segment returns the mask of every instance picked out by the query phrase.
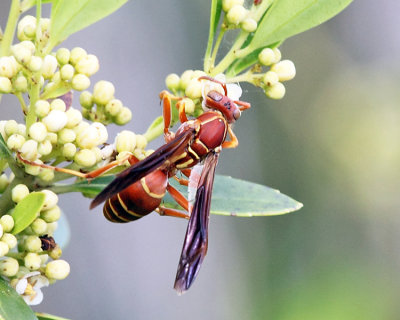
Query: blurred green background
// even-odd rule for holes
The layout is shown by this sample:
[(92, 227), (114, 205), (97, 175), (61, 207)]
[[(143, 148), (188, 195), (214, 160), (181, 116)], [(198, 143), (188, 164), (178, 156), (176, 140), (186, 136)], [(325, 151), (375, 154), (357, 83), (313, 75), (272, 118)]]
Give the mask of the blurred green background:
[[(398, 303), (400, 279), (400, 199), (398, 195), (400, 184), (400, 89), (400, 63), (399, 2), (392, 0), (380, 1), (354, 1), (342, 14), (322, 26), (287, 40), (281, 48), (284, 58), (294, 60), (298, 76), (287, 84), (287, 94), (282, 101), (269, 101), (257, 87), (245, 86), (242, 99), (252, 103), (252, 109), (246, 112), (234, 128), (240, 142), (238, 149), (224, 151), (216, 172), (268, 185), (304, 203), (304, 208), (297, 213), (267, 218), (236, 218), (211, 216), (209, 251), (196, 282), (187, 294), (178, 298), (172, 287), (186, 226), (185, 222), (153, 215), (124, 226), (111, 224), (104, 219), (100, 208), (89, 213), (88, 200), (77, 194), (62, 195), (61, 204), (70, 221), (72, 232), (71, 243), (64, 253), (72, 268), (70, 278), (44, 290), (45, 300), (35, 309), (75, 319), (233, 319), (311, 320), (398, 319)], [(164, 78), (168, 73), (201, 68), (208, 30), (209, 1), (166, 0), (160, 2), (132, 1), (108, 18), (71, 37), (63, 45), (69, 48), (80, 46), (99, 57), (101, 68), (94, 80), (107, 79), (116, 85), (116, 94), (133, 112), (133, 120), (128, 128), (141, 134), (160, 112), (158, 92), (164, 89)], [(1, 1), (0, 8), (2, 25), (7, 14), (9, 1)], [(3, 119), (16, 118), (11, 107), (1, 111)], [(121, 129), (113, 127), (109, 131), (115, 134)], [(17, 101), (2, 99), (12, 106)], [(158, 140), (151, 145), (156, 148), (162, 141)]]

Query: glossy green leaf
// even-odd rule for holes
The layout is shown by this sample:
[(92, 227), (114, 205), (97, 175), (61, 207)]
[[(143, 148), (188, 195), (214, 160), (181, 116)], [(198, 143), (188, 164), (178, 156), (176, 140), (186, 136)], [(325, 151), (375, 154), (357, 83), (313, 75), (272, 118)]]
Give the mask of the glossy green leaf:
[(53, 315), (45, 313), (36, 313), (36, 317), (37, 316), (39, 320), (69, 320), (69, 319)]
[(58, 0), (53, 6), (51, 16), (52, 25), (51, 26), (50, 36), (51, 48), (58, 44), (72, 34), (94, 23), (110, 14), (127, 2), (127, 0)]
[(27, 227), (36, 219), (40, 212), (43, 206), (45, 199), (45, 194), (40, 192), (32, 192), (17, 204), (12, 214), (14, 221), (14, 227), (12, 231), (13, 234), (17, 234), (23, 230)]
[[(261, 185), (237, 179), (227, 176), (216, 175), (213, 190), (211, 208), (211, 213), (220, 215), (246, 217), (259, 216), (264, 216), (277, 215), (289, 213), (300, 209), (303, 205), (295, 200), (281, 193), (277, 190)], [(167, 206), (179, 208), (169, 195), (164, 198)], [(187, 192), (184, 187), (178, 185), (171, 179), (171, 183), (183, 193)]]
[(31, 308), (27, 305), (20, 295), (9, 285), (10, 284), (0, 277), (0, 320), (38, 320)]
[[(213, 191), (211, 210), (212, 214), (246, 217), (257, 216), (265, 216), (289, 213), (300, 209), (303, 205), (295, 200), (281, 193), (277, 190), (261, 185), (225, 176), (216, 175)], [(109, 183), (114, 179), (115, 175), (111, 175), (94, 179), (90, 182), (82, 181), (69, 185), (58, 185), (52, 190), (58, 192), (81, 192), (87, 196), (93, 197), (99, 193)], [(168, 193), (167, 193), (163, 200), (164, 204), (168, 207), (176, 208), (180, 208)], [(170, 183), (185, 195), (187, 194), (187, 188), (178, 184), (174, 179), (170, 179)]]
[(275, 0), (260, 22), (248, 49), (252, 51), (259, 48), (268, 46), (276, 42), (282, 41), (294, 35), (302, 32), (319, 25), (337, 14), (350, 4), (352, 0)]

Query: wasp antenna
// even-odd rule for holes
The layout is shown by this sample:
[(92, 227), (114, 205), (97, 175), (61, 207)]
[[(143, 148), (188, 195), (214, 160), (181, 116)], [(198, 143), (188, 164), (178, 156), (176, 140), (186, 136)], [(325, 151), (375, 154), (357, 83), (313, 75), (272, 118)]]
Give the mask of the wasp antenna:
[(227, 95), (227, 88), (226, 84), (209, 76), (202, 76), (198, 78), (199, 82), (201, 80), (208, 80), (219, 84), (223, 87), (225, 94), (226, 97)]

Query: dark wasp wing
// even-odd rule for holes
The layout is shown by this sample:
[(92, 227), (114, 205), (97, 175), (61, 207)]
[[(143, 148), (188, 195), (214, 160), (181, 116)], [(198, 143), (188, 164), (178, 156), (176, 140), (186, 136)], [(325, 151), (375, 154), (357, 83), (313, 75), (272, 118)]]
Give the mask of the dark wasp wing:
[(174, 287), (180, 294), (184, 293), (190, 287), (197, 275), (201, 266), (203, 260), (207, 252), (208, 242), (208, 227), (212, 190), (216, 167), (218, 160), (219, 153), (211, 152), (207, 156), (204, 162), (203, 170), (200, 178), (192, 211), (190, 216), (178, 267)]
[(136, 182), (153, 171), (163, 166), (175, 162), (174, 157), (182, 153), (195, 133), (193, 129), (189, 128), (188, 130), (184, 131), (168, 143), (165, 144), (156, 150), (150, 155), (141, 161), (126, 169), (117, 175), (115, 179), (102, 190), (92, 201), (90, 207), (92, 209), (107, 199), (120, 192), (132, 184)]

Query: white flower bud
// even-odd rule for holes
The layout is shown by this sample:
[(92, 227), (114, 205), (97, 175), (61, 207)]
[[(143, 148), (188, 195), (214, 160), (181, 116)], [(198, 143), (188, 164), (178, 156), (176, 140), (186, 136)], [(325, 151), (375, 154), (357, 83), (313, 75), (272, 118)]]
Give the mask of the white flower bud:
[(45, 125), (43, 123), (39, 122), (34, 122), (29, 128), (29, 135), (30, 137), (38, 142), (42, 142), (46, 138), (47, 134), (47, 130)]
[(49, 30), (50, 28), (50, 26), (51, 22), (49, 18), (41, 18), (39, 23), (40, 23), (41, 30), (43, 33)]
[(9, 78), (0, 76), (0, 93), (7, 94), (5, 93), (10, 93), (12, 90), (12, 84)]
[(147, 140), (145, 136), (143, 135), (141, 135), (137, 134), (136, 137), (136, 148), (139, 149), (144, 150), (146, 148), (147, 144)]
[(17, 127), (17, 133), (25, 137), (26, 137), (26, 126), (23, 124), (18, 124)]
[(96, 153), (89, 149), (81, 149), (75, 154), (74, 158), (74, 162), (78, 164), (79, 166), (84, 167), (89, 167), (93, 166), (96, 162)]
[(57, 246), (49, 252), (50, 257), (55, 260), (59, 259), (61, 257), (62, 253), (62, 249), (58, 246)]
[(41, 264), (41, 260), (38, 254), (30, 252), (30, 253), (27, 254), (24, 259), (24, 265), (31, 271), (39, 269)]
[(132, 131), (124, 130), (119, 133), (118, 134), (115, 140), (116, 151), (119, 153), (123, 151), (133, 152), (136, 146), (136, 135)]
[(41, 246), (42, 244), (40, 238), (36, 235), (31, 235), (27, 237), (24, 242), (24, 246), (26, 250), (26, 251), (35, 253), (41, 250)]
[(74, 67), (70, 64), (66, 64), (61, 67), (60, 72), (61, 79), (64, 81), (68, 81), (72, 79), (75, 73), (75, 71)]
[(120, 100), (116, 99), (112, 99), (106, 104), (105, 109), (107, 113), (108, 113), (112, 116), (116, 116), (121, 110), (123, 106), (122, 102)]
[(48, 182), (52, 181), (54, 178), (54, 171), (52, 169), (42, 168), (38, 176), (41, 180)]
[(23, 41), (16, 45), (19, 46), (23, 47), (29, 50), (32, 55), (34, 54), (36, 49), (35, 44), (31, 41)]
[[(116, 156), (116, 160), (120, 161), (121, 160), (126, 158), (127, 156), (132, 155), (132, 152), (127, 151), (123, 151)], [(127, 160), (122, 163), (122, 165), (123, 165), (127, 167), (131, 166), (130, 165), (129, 161)], [(135, 156), (140, 160), (141, 160), (138, 156), (137, 157), (135, 153)]]
[(86, 90), (90, 85), (90, 80), (86, 75), (82, 74), (77, 74), (75, 75), (74, 75), (71, 81), (71, 85), (74, 90), (81, 91)]
[(99, 137), (97, 129), (93, 126), (88, 126), (79, 133), (77, 134), (76, 141), (77, 145), (82, 148), (86, 148), (89, 149), (98, 145)]
[(185, 113), (189, 114), (193, 114), (193, 113), (195, 110), (195, 104), (193, 100), (189, 98), (183, 98), (180, 103), (183, 103), (185, 108)]
[(83, 121), (81, 121), (77, 126), (73, 127), (73, 129), (75, 132), (77, 136), (84, 130), (91, 125), (87, 122)]
[(81, 106), (87, 109), (91, 109), (94, 103), (93, 102), (93, 98), (92, 94), (88, 91), (83, 91), (80, 96), (80, 102)]
[(222, 3), (222, 7), (223, 11), (227, 12), (235, 5), (239, 5), (243, 6), (244, 2), (244, 0), (223, 0)]
[(190, 81), (194, 76), (194, 71), (192, 70), (187, 70), (183, 72), (180, 78), (180, 88), (182, 89), (186, 89), (187, 86)]
[(114, 97), (115, 90), (114, 86), (111, 82), (102, 80), (102, 81), (97, 82), (94, 87), (93, 94), (93, 101), (98, 104), (105, 105)]
[(276, 57), (273, 49), (269, 48), (265, 48), (259, 53), (258, 57), (258, 61), (259, 60), (261, 64), (268, 66), (275, 62), (276, 61)]
[(2, 276), (11, 277), (15, 276), (17, 274), (19, 267), (19, 265), (18, 260), (15, 259), (10, 257), (6, 257), (6, 258), (0, 261), (0, 273)]
[(57, 132), (64, 128), (68, 121), (68, 117), (67, 117), (66, 113), (59, 110), (51, 110), (49, 114), (41, 120), (46, 126), (49, 132)]
[(267, 87), (265, 91), (266, 95), (270, 98), (275, 99), (282, 99), (285, 94), (285, 87), (282, 83), (278, 82), (270, 87)]
[(25, 137), (19, 134), (12, 134), (7, 140), (7, 144), (8, 148), (14, 151), (19, 150), (25, 142)]
[(38, 144), (38, 152), (39, 154), (44, 156), (50, 154), (52, 150), (53, 149), (52, 144), (47, 138), (48, 138), (48, 134), (45, 140)]
[(180, 82), (180, 78), (177, 74), (173, 73), (171, 73), (166, 77), (165, 82), (166, 85), (169, 90), (174, 91), (178, 89), (179, 89)]
[(193, 78), (193, 79), (189, 81), (188, 85), (186, 86), (185, 93), (189, 98), (194, 99), (200, 98), (202, 95), (202, 86), (201, 81), (198, 81), (197, 78)]
[(47, 226), (47, 234), (51, 236), (58, 227), (58, 222), (51, 222), (53, 223), (48, 223)]
[(93, 122), (92, 125), (97, 131), (98, 139), (98, 141), (96, 145), (100, 145), (105, 143), (107, 141), (108, 137), (108, 133), (106, 128), (102, 123), (98, 122)]
[[(25, 164), (25, 172), (28, 174), (35, 176), (39, 175), (40, 172), (42, 168), (40, 166), (34, 165), (29, 165)], [(40, 160), (38, 159), (34, 161), (37, 164), (42, 164), (44, 163)]]
[(53, 191), (45, 189), (45, 190), (40, 191), (45, 194), (45, 199), (44, 204), (42, 208), (42, 210), (48, 210), (56, 206), (58, 202), (58, 197)]
[(0, 225), (1, 225), (4, 232), (11, 232), (14, 226), (14, 220), (12, 216), (7, 214), (0, 217)]
[(54, 74), (57, 68), (58, 64), (57, 60), (54, 56), (50, 55), (46, 55), (44, 58), (42, 68), (42, 74), (45, 79), (51, 79)]
[(44, 100), (37, 100), (37, 102), (35, 104), (35, 111), (36, 115), (40, 118), (47, 116), (50, 111), (50, 105), (48, 101)]
[(82, 58), (75, 64), (75, 68), (77, 72), (85, 75), (89, 77), (96, 73), (99, 69), (99, 63), (98, 58), (94, 55), (90, 54)]
[(226, 16), (228, 21), (233, 24), (237, 25), (244, 20), (248, 12), (242, 5), (234, 5), (228, 11)]
[(70, 51), (68, 49), (64, 48), (61, 48), (57, 50), (56, 54), (56, 58), (60, 64), (60, 65), (64, 65), (68, 63), (70, 59)]
[(3, 235), (3, 228), (0, 224), (0, 239)]
[(5, 122), (4, 127), (4, 131), (7, 136), (11, 136), (13, 134), (18, 132), (18, 123), (14, 120), (9, 120)]
[(241, 28), (246, 32), (250, 33), (256, 31), (257, 27), (257, 21), (252, 18), (245, 18), (241, 23)]
[(73, 142), (76, 138), (76, 133), (72, 129), (64, 128), (58, 132), (58, 141), (60, 144), (64, 144)]
[(81, 59), (87, 56), (87, 53), (83, 48), (77, 47), (73, 49), (72, 49), (70, 53), (70, 57), (69, 60), (72, 65), (74, 65)]
[(0, 242), (0, 257), (2, 257), (6, 255), (9, 251), (9, 247), (8, 246), (5, 242), (1, 241)]
[(273, 51), (275, 55), (275, 59), (274, 63), (278, 63), (281, 59), (281, 52), (278, 48), (274, 48)]
[(43, 220), (48, 223), (54, 222), (58, 220), (60, 220), (59, 219), (61, 215), (61, 211), (59, 206), (56, 206), (51, 209), (47, 210), (41, 212), (40, 215)]
[(37, 141), (30, 139), (24, 143), (20, 149), (21, 156), (25, 159), (30, 160), (36, 160), (38, 156), (38, 145)]
[(5, 242), (9, 247), (9, 249), (16, 247), (17, 243), (17, 239), (13, 234), (9, 233), (4, 233), (2, 237), (1, 236), (1, 241)]
[(12, 189), (11, 193), (11, 197), (13, 201), (17, 203), (21, 201), (23, 199), (29, 194), (29, 190), (27, 186), (23, 184), (18, 184)]
[(50, 104), (50, 110), (57, 110), (65, 112), (66, 110), (66, 106), (65, 102), (61, 99), (54, 99)]
[(295, 66), (293, 62), (289, 60), (283, 60), (271, 66), (271, 71), (275, 72), (278, 76), (280, 81), (287, 81), (292, 79), (295, 77), (296, 71)]
[(28, 40), (32, 37), (31, 32), (32, 30), (36, 30), (36, 23), (37, 21), (35, 17), (30, 15), (25, 15), (19, 22), (17, 28), (17, 33), (18, 39), (22, 41), (24, 40)]
[(120, 125), (124, 125), (128, 123), (132, 118), (132, 113), (130, 109), (126, 107), (123, 107), (119, 113), (117, 115), (114, 120), (115, 124)]
[(25, 76), (21, 75), (19, 76), (13, 80), (13, 85), (15, 90), (21, 92), (26, 92), (28, 88), (28, 82)]
[(82, 115), (80, 111), (74, 108), (70, 107), (66, 112), (66, 113), (68, 120), (66, 126), (67, 128), (71, 129), (77, 126), (82, 120)]
[(13, 56), (3, 56), (5, 57), (0, 57), (0, 76), (8, 78), (11, 78), (15, 76), (18, 70), (17, 62)]
[(66, 143), (63, 147), (62, 151), (62, 155), (68, 160), (70, 160), (75, 156), (77, 149), (75, 145), (76, 144), (70, 143)]
[(38, 235), (42, 235), (46, 233), (47, 228), (47, 224), (43, 219), (39, 218), (38, 218), (34, 220), (30, 226), (33, 232)]
[(46, 139), (47, 140), (53, 145), (56, 144), (58, 139), (58, 135), (57, 134), (52, 132), (48, 132)]
[(96, 163), (97, 163), (103, 160), (102, 157), (102, 153), (99, 147), (94, 147), (90, 149), (90, 150), (94, 152), (96, 159)]
[(46, 277), (51, 278), (49, 279), (62, 280), (64, 279), (69, 275), (70, 271), (70, 267), (68, 263), (66, 261), (62, 260), (56, 260), (49, 262), (46, 266), (45, 273)]
[(266, 86), (270, 86), (274, 85), (279, 82), (279, 79), (278, 74), (272, 71), (267, 71), (269, 72), (266, 72), (263, 78), (263, 81)]
[(43, 65), (43, 61), (41, 57), (36, 56), (32, 56), (28, 64), (27, 65), (28, 69), (33, 72), (37, 72), (37, 71), (41, 70), (41, 69)]

